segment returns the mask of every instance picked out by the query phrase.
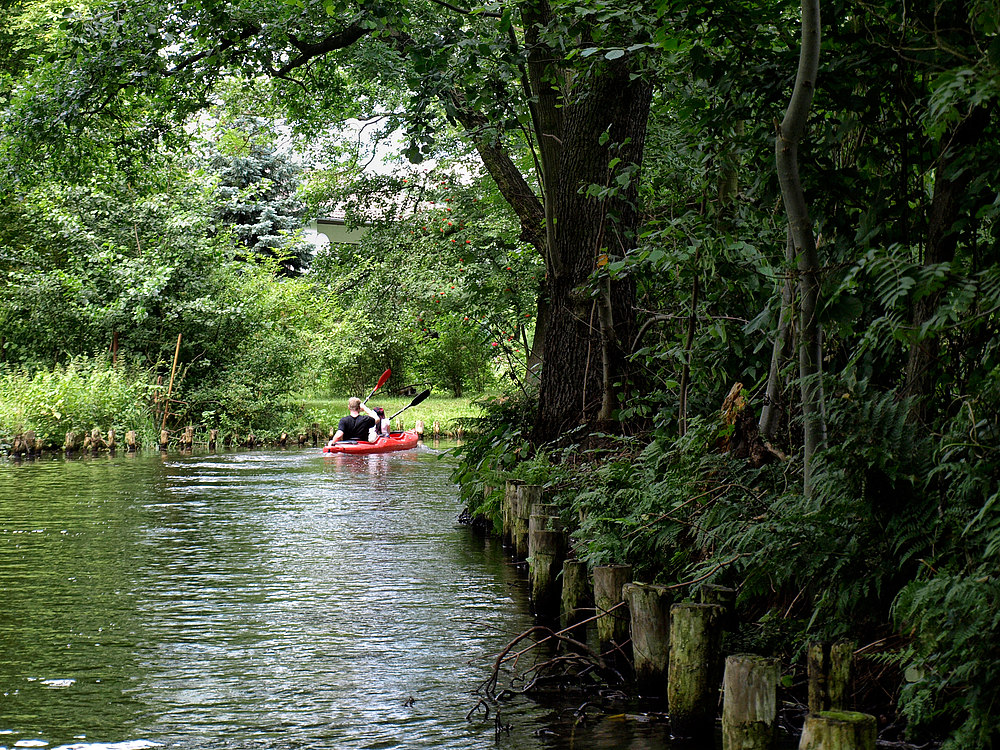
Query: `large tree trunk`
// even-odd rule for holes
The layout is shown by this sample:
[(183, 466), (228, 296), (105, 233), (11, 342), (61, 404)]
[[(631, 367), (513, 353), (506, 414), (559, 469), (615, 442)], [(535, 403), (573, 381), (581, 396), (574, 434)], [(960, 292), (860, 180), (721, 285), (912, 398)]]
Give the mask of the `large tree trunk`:
[(793, 93), (784, 118), (778, 128), (776, 143), (777, 172), (794, 247), (799, 277), (799, 374), (804, 436), (804, 492), (811, 494), (813, 458), (825, 443), (826, 431), (824, 398), (822, 380), (822, 330), (818, 319), (821, 279), (821, 270), (815, 238), (798, 170), (798, 145), (804, 132), (815, 89), (820, 49), (820, 21), (819, 0), (802, 0), (801, 50)]
[[(582, 285), (596, 268), (602, 250), (617, 258), (634, 245), (638, 218), (635, 208), (636, 179), (618, 194), (602, 200), (586, 195), (589, 184), (608, 185), (608, 164), (616, 155), (625, 164), (641, 164), (647, 118), (651, 101), (651, 85), (640, 79), (630, 80), (631, 67), (624, 61), (615, 61), (589, 78), (575, 101), (563, 103), (561, 146), (554, 186), (547, 180), (547, 199), (552, 201), (552, 244), (549, 249), (550, 320), (545, 343), (546, 359), (542, 375), (539, 410), (535, 427), (536, 439), (552, 439), (568, 426), (595, 419), (606, 400), (604, 391), (626, 375), (627, 359), (620, 342), (630, 342), (634, 331), (634, 284), (629, 281), (612, 281), (607, 294), (611, 304), (603, 317)], [(602, 339), (600, 328), (602, 318), (616, 330)], [(609, 134), (603, 145), (602, 133)]]

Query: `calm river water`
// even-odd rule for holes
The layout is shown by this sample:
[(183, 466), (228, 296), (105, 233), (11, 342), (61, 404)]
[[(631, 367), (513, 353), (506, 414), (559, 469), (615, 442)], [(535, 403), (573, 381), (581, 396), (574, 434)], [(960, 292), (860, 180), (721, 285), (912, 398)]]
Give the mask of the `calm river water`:
[(654, 750), (667, 747), (666, 727), (611, 715), (576, 727), (564, 706), (538, 704), (523, 698), (504, 706), (502, 718), (511, 731), (496, 735), (494, 717), (466, 719), (495, 654), (530, 623), (522, 586), (494, 541), (478, 539), (454, 522), (460, 510), (448, 460), (423, 447), (406, 453), (361, 457), (325, 456), (314, 450), (161, 457), (155, 453), (69, 460), (48, 458), (21, 464), (0, 462), (0, 746), (90, 750), (136, 750), (147, 747), (254, 749), (277, 748), (627, 748)]

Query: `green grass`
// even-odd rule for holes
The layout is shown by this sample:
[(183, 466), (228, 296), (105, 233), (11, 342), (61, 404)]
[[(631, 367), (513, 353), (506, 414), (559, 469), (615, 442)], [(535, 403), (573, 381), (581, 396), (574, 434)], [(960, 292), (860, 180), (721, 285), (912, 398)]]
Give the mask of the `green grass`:
[[(479, 396), (455, 398), (445, 395), (432, 394), (427, 399), (403, 412), (400, 416), (405, 422), (406, 429), (412, 429), (416, 420), (423, 420), (429, 433), (435, 420), (439, 421), (443, 433), (453, 433), (460, 419), (468, 417), (477, 417), (481, 415), (479, 407), (473, 403)], [(348, 395), (326, 399), (310, 399), (301, 401), (308, 422), (317, 422), (326, 429), (336, 425), (340, 418), (348, 414), (347, 405)], [(368, 402), (369, 406), (382, 406), (389, 417), (412, 402), (412, 397), (388, 396), (384, 398), (378, 393)]]

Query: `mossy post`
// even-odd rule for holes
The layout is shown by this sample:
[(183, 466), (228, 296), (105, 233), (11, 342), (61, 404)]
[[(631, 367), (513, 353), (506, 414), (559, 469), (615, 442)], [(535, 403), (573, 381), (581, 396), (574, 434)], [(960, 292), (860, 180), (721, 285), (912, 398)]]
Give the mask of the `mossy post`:
[(777, 659), (748, 654), (737, 654), (726, 657), (723, 684), (723, 703), (722, 726), (723, 750), (770, 750), (776, 743), (777, 689), (779, 677), (779, 664)]
[(811, 714), (806, 717), (798, 748), (802, 750), (876, 750), (877, 724), (874, 716), (856, 712), (824, 711), (817, 714)]
[(810, 713), (817, 714), (823, 711), (841, 711), (849, 709), (849, 697), (855, 642), (840, 641), (832, 644), (821, 642), (810, 643), (807, 654), (808, 690), (808, 704)]
[(579, 560), (573, 559), (564, 561), (562, 575), (561, 600), (561, 625), (563, 629), (573, 629), (567, 634), (576, 640), (584, 642), (586, 638), (586, 626), (579, 624), (590, 617), (593, 613), (593, 593), (590, 583), (586, 562)]
[(514, 512), (512, 541), (515, 557), (518, 561), (528, 559), (528, 527), (531, 510), (534, 504), (540, 502), (543, 488), (539, 485), (522, 484), (517, 487), (515, 503), (513, 507)]
[(502, 507), (501, 514), (503, 527), (502, 538), (502, 543), (506, 546), (513, 547), (514, 541), (514, 536), (517, 499), (517, 487), (523, 483), (518, 480), (507, 480), (505, 484), (505, 490), (502, 502)]
[(628, 605), (631, 626), (631, 640), (635, 683), (640, 692), (647, 695), (663, 695), (666, 690), (669, 655), (669, 625), (670, 609), (673, 599), (672, 591), (664, 586), (641, 583), (626, 583), (623, 587), (623, 597)]
[(724, 615), (723, 606), (708, 604), (674, 604), (670, 612), (670, 652), (667, 693), (671, 732), (676, 737), (700, 738), (710, 736), (714, 728), (720, 681), (722, 619)]
[(561, 569), (565, 555), (565, 535), (560, 519), (556, 516), (531, 515), (529, 521), (528, 548), (529, 574), (532, 611), (536, 616), (548, 619), (558, 618), (561, 599), (561, 580), (558, 575)]
[(737, 629), (735, 610), (736, 590), (729, 587), (712, 584), (705, 584), (698, 591), (698, 599), (701, 604), (717, 604), (724, 607), (723, 624), (723, 629), (734, 633)]
[(136, 432), (133, 430), (128, 430), (125, 435), (125, 439), (126, 451), (130, 453), (135, 453), (138, 449), (138, 441)]
[(623, 606), (622, 590), (625, 583), (630, 581), (633, 568), (629, 565), (604, 565), (595, 567), (593, 571), (594, 597), (595, 608), (597, 617), (596, 621), (598, 640), (603, 650), (608, 644), (623, 648), (629, 636), (629, 620), (627, 607)]

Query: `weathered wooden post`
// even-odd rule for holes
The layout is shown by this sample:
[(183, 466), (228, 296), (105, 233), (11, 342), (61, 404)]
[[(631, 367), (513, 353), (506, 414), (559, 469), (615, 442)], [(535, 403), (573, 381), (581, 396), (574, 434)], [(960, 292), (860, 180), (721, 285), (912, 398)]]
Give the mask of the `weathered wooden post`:
[(419, 439), (423, 439), (425, 431), (425, 425), (423, 420), (416, 420), (414, 429)]
[(100, 429), (96, 427), (92, 429), (90, 436), (90, 447), (92, 451), (96, 453), (97, 451), (105, 446), (104, 440)]
[(300, 448), (305, 446), (308, 440), (308, 436), (304, 433), (300, 433), (297, 437), (297, 441)]
[(117, 437), (116, 432), (114, 428), (110, 428), (107, 434), (107, 448), (110, 453), (115, 453), (117, 445), (116, 438)]
[(280, 434), (278, 441), (278, 445), (283, 448), (287, 447), (288, 439), (289, 438), (288, 433), (283, 431)]
[(875, 717), (864, 713), (824, 711), (817, 714), (811, 714), (806, 717), (798, 748), (802, 750), (876, 750), (877, 724)]
[(26, 454), (27, 450), (23, 435), (19, 434), (14, 436), (11, 447), (11, 451), (12, 455), (19, 458), (24, 456)]
[(671, 732), (674, 736), (696, 738), (711, 736), (714, 728), (720, 681), (722, 618), (725, 612), (720, 605), (698, 604), (674, 604), (670, 611), (670, 651), (667, 693)]
[(38, 441), (36, 438), (36, 434), (34, 430), (26, 430), (23, 436), (24, 449), (27, 456), (32, 457), (40, 454), (40, 450), (36, 450), (36, 445)]
[(455, 430), (455, 438), (458, 440), (462, 440), (464, 437), (464, 429), (462, 425), (458, 425)]
[(583, 642), (586, 640), (586, 626), (579, 624), (593, 615), (593, 592), (587, 573), (587, 564), (583, 561), (574, 559), (564, 560), (562, 575), (561, 606), (561, 625), (563, 629), (571, 629), (568, 635), (576, 640)]
[(670, 644), (670, 607), (674, 598), (670, 589), (664, 586), (641, 583), (626, 583), (623, 587), (623, 598), (627, 602), (630, 615), (634, 676), (637, 687), (642, 693), (650, 695), (663, 695), (666, 691)]
[(533, 505), (541, 501), (543, 487), (539, 485), (518, 484), (515, 497), (512, 540), (516, 560), (525, 560), (528, 555), (528, 524)]
[(138, 449), (138, 441), (136, 432), (133, 430), (126, 431), (125, 439), (126, 451), (129, 453), (135, 453)]
[(625, 645), (629, 635), (629, 620), (627, 607), (623, 605), (622, 587), (631, 579), (633, 568), (629, 565), (616, 565), (596, 566), (593, 570), (594, 604), (597, 617), (596, 624), (598, 640), (603, 650), (608, 644), (621, 648)]
[(313, 422), (311, 428), (310, 435), (313, 447), (317, 447), (318, 445), (320, 431), (320, 427), (319, 423)]
[(405, 418), (401, 416), (396, 419), (395, 427), (396, 431), (402, 432), (405, 431)]
[(435, 420), (433, 423), (432, 430), (433, 438), (436, 440), (440, 438), (441, 432), (441, 427), (439, 421)]
[(561, 581), (558, 575), (565, 556), (565, 534), (559, 516), (540, 515), (532, 514), (529, 519), (528, 547), (529, 579), (531, 586), (531, 601), (533, 613), (537, 616), (549, 619), (558, 618), (561, 600), (560, 591)]
[(736, 590), (729, 587), (712, 584), (705, 584), (698, 591), (698, 599), (701, 604), (718, 604), (725, 609), (722, 623), (724, 630), (735, 632), (737, 628), (735, 608), (736, 598)]
[(169, 441), (169, 432), (164, 429), (160, 431), (159, 442), (159, 448), (161, 452), (166, 452), (168, 447)]
[(80, 438), (76, 432), (70, 431), (66, 433), (64, 447), (65, 453), (71, 453), (75, 451), (79, 448), (79, 442)]
[(855, 643), (842, 641), (833, 644), (818, 642), (810, 643), (807, 653), (808, 695), (808, 702), (810, 713), (817, 714), (823, 711), (840, 711), (847, 710), (853, 659)]
[(506, 480), (504, 495), (502, 502), (501, 513), (502, 527), (502, 544), (511, 547), (513, 552), (515, 523), (517, 499), (517, 487), (524, 483), (519, 480)]
[(247, 448), (254, 448), (257, 444), (257, 439), (255, 435), (251, 432), (249, 432), (246, 440), (245, 444)]
[(194, 427), (189, 425), (190, 426), (185, 427), (183, 435), (181, 437), (181, 449), (185, 451), (190, 451), (193, 449), (194, 437)]
[(779, 677), (779, 660), (751, 654), (737, 654), (726, 657), (723, 684), (723, 705), (722, 724), (723, 750), (770, 750), (776, 743), (777, 689)]
[[(216, 450), (219, 430), (215, 428), (210, 429), (209, 436), (208, 449), (212, 451)], [(306, 441), (306, 436), (303, 434), (299, 436), (299, 444), (304, 445)]]

